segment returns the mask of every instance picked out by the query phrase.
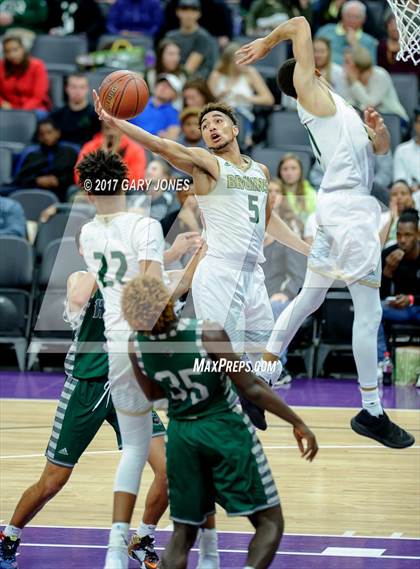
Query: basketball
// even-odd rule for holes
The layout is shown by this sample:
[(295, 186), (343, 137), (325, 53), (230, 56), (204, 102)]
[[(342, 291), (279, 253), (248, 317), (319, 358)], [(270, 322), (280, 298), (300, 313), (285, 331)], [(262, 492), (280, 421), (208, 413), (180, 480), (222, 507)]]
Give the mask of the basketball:
[(146, 83), (142, 77), (137, 73), (126, 70), (118, 70), (108, 75), (102, 82), (99, 88), (99, 96), (103, 109), (113, 117), (121, 119), (129, 119), (135, 117), (143, 111), (147, 103), (149, 96), (149, 91)]

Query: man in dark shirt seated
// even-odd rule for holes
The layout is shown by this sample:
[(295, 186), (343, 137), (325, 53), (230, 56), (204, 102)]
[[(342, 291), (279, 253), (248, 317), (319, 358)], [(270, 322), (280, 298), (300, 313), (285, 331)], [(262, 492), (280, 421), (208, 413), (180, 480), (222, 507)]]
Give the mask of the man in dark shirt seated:
[(100, 122), (92, 104), (88, 101), (89, 87), (88, 78), (82, 74), (70, 74), (67, 79), (65, 90), (68, 100), (67, 104), (53, 112), (51, 116), (54, 122), (61, 131), (62, 140), (73, 143), (81, 146), (93, 138), (96, 133), (100, 131)]
[(26, 220), (24, 211), (21, 205), (13, 199), (2, 197), (0, 197), (0, 236), (12, 236), (26, 238)]
[(420, 254), (419, 231), (419, 212), (414, 209), (407, 209), (401, 214), (397, 226), (397, 243), (385, 249), (382, 254), (382, 264), (383, 268), (381, 288), (381, 294), (383, 310), (382, 323), (379, 330), (378, 339), (378, 355), (379, 367), (384, 358), (387, 347), (383, 323), (390, 322), (420, 324)]
[(72, 145), (60, 141), (61, 133), (51, 119), (44, 119), (38, 123), (36, 137), (39, 143), (28, 147), (21, 153), (16, 169), (15, 175), (11, 184), (0, 188), (0, 194), (7, 195), (18, 189), (29, 188), (36, 188), (47, 189), (55, 193), (60, 201), (65, 201), (67, 188), (73, 183), (74, 169), (77, 158), (77, 151)]

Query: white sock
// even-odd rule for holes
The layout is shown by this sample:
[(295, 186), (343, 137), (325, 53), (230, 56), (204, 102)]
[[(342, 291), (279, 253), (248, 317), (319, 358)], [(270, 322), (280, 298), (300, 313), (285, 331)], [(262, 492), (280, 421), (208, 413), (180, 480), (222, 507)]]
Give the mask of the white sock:
[(137, 533), (141, 538), (146, 536), (148, 535), (153, 536), (156, 528), (156, 525), (148, 524), (143, 523), (145, 522), (141, 522), (137, 531)]
[(250, 566), (246, 566), (246, 567), (243, 568), (245, 569), (254, 569), (254, 568)]
[(212, 559), (218, 560), (219, 556), (217, 546), (217, 532), (215, 528), (213, 529), (200, 529), (200, 558), (204, 556), (207, 559), (211, 558)]
[(113, 523), (111, 529), (109, 539), (109, 545), (116, 546), (126, 545), (128, 539), (129, 527), (129, 523), (117, 522), (118, 523)]
[(383, 414), (383, 409), (380, 401), (379, 392), (378, 388), (376, 388), (368, 391), (361, 389), (362, 402), (363, 408), (369, 412), (373, 416), (377, 417)]
[(22, 533), (22, 529), (12, 525), (7, 525), (4, 530), (4, 532), (3, 532), (5, 536), (10, 537), (14, 539), (20, 539)]

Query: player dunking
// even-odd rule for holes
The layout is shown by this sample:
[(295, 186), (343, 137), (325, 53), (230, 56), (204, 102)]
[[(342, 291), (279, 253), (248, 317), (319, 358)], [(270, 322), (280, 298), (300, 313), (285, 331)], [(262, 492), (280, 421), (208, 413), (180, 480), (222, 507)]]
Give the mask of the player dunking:
[(306, 317), (321, 305), (329, 288), (337, 277), (347, 283), (354, 307), (353, 348), (364, 409), (350, 421), (354, 431), (393, 448), (403, 448), (414, 444), (414, 437), (390, 421), (382, 407), (377, 384), (377, 335), (381, 317), (381, 307), (379, 294), (380, 268), (379, 205), (370, 194), (372, 189), (374, 152), (380, 154), (387, 152), (389, 145), (389, 134), (380, 115), (370, 108), (365, 113), (365, 126), (351, 106), (333, 91), (315, 68), (310, 27), (305, 18), (297, 17), (282, 24), (266, 37), (256, 40), (238, 50), (238, 63), (249, 64), (262, 58), (281, 41), (292, 40), (294, 58), (287, 60), (278, 71), (278, 84), (284, 93), (296, 99), (300, 121), (307, 130), (314, 153), (325, 171), (318, 197), (316, 216), (319, 228), (308, 261), (308, 268), (302, 291), (277, 320), (267, 348), (266, 360), (276, 357), (287, 347)]
[[(266, 569), (272, 561), (283, 532), (283, 519), (277, 491), (266, 457), (249, 419), (235, 404), (236, 396), (232, 391), (229, 377), (223, 371), (194, 372), (195, 361), (204, 359), (210, 364), (224, 358), (232, 364), (239, 364), (240, 360), (233, 352), (228, 336), (218, 324), (190, 319), (177, 320), (169, 292), (162, 282), (147, 276), (134, 278), (124, 289), (122, 304), (124, 315), (135, 332), (132, 337), (130, 356), (139, 383), (150, 400), (168, 398), (167, 463), (168, 487), (171, 517), (174, 522), (174, 532), (162, 558), (161, 569), (183, 569), (187, 567), (188, 554), (195, 541), (198, 527), (215, 511), (215, 502), (219, 503), (232, 516), (247, 516), (256, 530), (249, 546), (246, 569)], [(243, 391), (247, 397), (292, 425), (294, 434), (303, 457), (313, 461), (318, 449), (315, 437), (303, 422), (265, 383), (250, 372), (238, 371), (228, 373), (238, 389)], [(165, 354), (166, 358), (155, 358), (156, 350)]]
[[(252, 360), (256, 360), (262, 352), (274, 324), (271, 307), (264, 282), (264, 276), (260, 264), (264, 259), (262, 252), (265, 229), (278, 241), (308, 255), (309, 248), (277, 215), (269, 211), (267, 201), (269, 172), (266, 167), (241, 154), (237, 140), (239, 130), (236, 118), (231, 108), (221, 103), (207, 104), (200, 114), (200, 126), (203, 139), (208, 149), (187, 147), (172, 141), (155, 136), (125, 121), (112, 118), (103, 110), (98, 97), (94, 92), (96, 110), (102, 120), (106, 120), (146, 148), (161, 156), (177, 168), (193, 176), (195, 193), (204, 218), (208, 251), (194, 275), (192, 289), (195, 311), (200, 319), (211, 319), (224, 326), (238, 355), (248, 351)], [(257, 414), (258, 426), (266, 428), (265, 420)], [(273, 380), (280, 372), (275, 370)]]

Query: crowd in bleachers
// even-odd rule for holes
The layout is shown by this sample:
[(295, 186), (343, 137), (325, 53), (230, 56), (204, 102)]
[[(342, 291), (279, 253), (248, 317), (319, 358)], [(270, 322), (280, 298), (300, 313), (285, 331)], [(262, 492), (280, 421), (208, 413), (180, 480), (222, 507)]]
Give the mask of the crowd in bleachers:
[[(281, 94), (276, 85), (276, 72), (281, 62), (291, 55), (289, 45), (282, 43), (254, 66), (238, 66), (233, 55), (240, 45), (265, 33), (290, 17), (302, 15), (311, 23), (314, 39), (314, 55), (317, 68), (337, 92), (361, 112), (370, 105), (382, 113), (391, 134), (391, 152), (376, 158), (373, 194), (384, 204), (383, 224), (393, 219), (386, 245), (391, 254), (401, 239), (397, 230), (399, 218), (413, 220), (420, 205), (420, 142), (419, 67), (396, 59), (400, 44), (395, 19), (384, 0), (121, 0), (61, 2), (57, 0), (0, 0), (0, 35), (3, 39), (0, 71), (0, 248), (9, 247), (6, 237), (15, 236), (26, 241), (36, 254), (21, 279), (18, 269), (1, 270), (0, 288), (20, 288), (25, 292), (23, 304), (0, 305), (4, 317), (0, 329), (0, 335), (6, 336), (17, 305), (25, 311), (25, 319), (15, 318), (26, 341), (36, 322), (37, 299), (48, 281), (45, 252), (54, 240), (70, 235), (69, 215), (87, 219), (92, 212), (84, 194), (78, 187), (74, 167), (84, 154), (100, 148), (119, 153), (128, 167), (129, 181), (142, 179), (159, 180), (183, 176), (119, 132), (99, 122), (93, 107), (91, 92), (109, 72), (126, 65), (144, 74), (151, 96), (143, 113), (131, 121), (151, 132), (194, 147), (202, 145), (198, 121), (200, 107), (217, 99), (233, 106), (240, 121), (239, 143), (243, 151), (268, 166), (271, 174), (270, 199), (273, 207), (295, 232), (311, 243), (317, 230), (314, 213), (323, 172), (314, 158), (305, 129), (299, 123), (294, 100)], [(128, 196), (128, 206), (136, 211), (148, 212), (161, 222), (167, 242), (172, 244), (181, 232), (201, 230), (199, 214), (192, 192), (150, 192)], [(295, 295), (304, 281), (305, 263), (299, 255), (267, 240), (265, 246), (267, 285), (276, 317)], [(415, 277), (398, 281), (398, 292), (392, 285), (392, 272), (384, 257), (384, 267), (388, 267), (382, 296), (404, 295), (409, 305), (394, 306), (384, 316), (414, 324), (420, 323), (420, 302), (418, 257), (407, 270)], [(394, 253), (395, 273), (409, 261), (398, 263)], [(58, 251), (52, 247), (47, 265), (51, 268), (51, 256)], [(6, 257), (10, 263), (19, 258), (18, 254)], [(180, 259), (185, 262), (190, 253), (186, 250)], [(117, 52), (115, 40), (122, 41)]]

